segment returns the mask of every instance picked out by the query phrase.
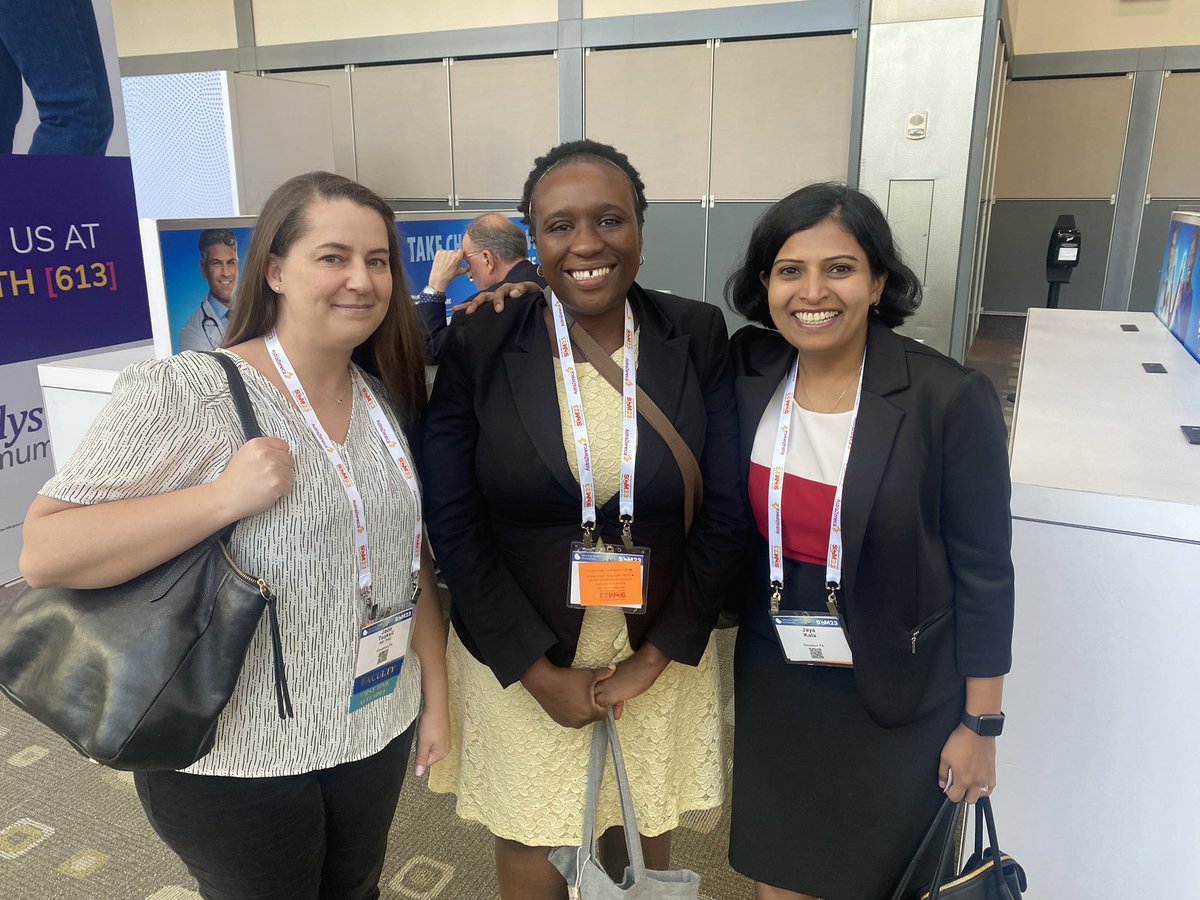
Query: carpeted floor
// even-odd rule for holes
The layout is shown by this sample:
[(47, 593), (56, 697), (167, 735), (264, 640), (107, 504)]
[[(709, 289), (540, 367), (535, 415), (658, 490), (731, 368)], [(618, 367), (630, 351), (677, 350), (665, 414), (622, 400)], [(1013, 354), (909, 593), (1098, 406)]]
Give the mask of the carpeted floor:
[[(19, 900), (195, 900), (195, 884), (181, 863), (162, 845), (146, 823), (129, 774), (91, 765), (51, 732), (4, 700), (0, 700), (0, 899)], [(499, 895), (492, 862), (492, 839), (484, 827), (459, 820), (454, 814), (454, 797), (432, 794), (410, 771), (399, 803), (381, 883), (382, 897), (415, 900), (495, 900)], [(709, 900), (749, 900), (754, 894), (748, 883), (727, 867), (728, 807), (707, 812), (689, 814), (676, 833), (672, 864), (701, 872), (703, 896)], [(726, 746), (730, 749), (732, 717), (730, 672), (733, 630), (719, 634), (725, 697)], [(0, 609), (5, 596), (21, 588), (0, 588)]]

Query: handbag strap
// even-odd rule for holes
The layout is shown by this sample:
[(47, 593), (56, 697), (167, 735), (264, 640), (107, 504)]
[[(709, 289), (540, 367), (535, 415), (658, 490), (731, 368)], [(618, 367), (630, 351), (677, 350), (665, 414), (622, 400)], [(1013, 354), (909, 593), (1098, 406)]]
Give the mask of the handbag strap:
[(250, 403), (244, 380), (234, 361), (226, 354), (214, 351), (201, 351), (215, 359), (225, 371), (230, 391), (245, 437), (246, 442), (264, 435), (258, 423)]
[[(892, 896), (892, 900), (900, 900), (906, 892), (918, 866), (944, 818), (951, 812), (957, 810), (957, 804), (947, 797), (936, 812), (917, 849), (913, 855)], [(939, 870), (935, 874), (935, 882), (940, 883), (941, 854), (939, 854)], [(955, 829), (951, 827), (948, 833), (952, 836)]]
[[(278, 715), (280, 719), (293, 718), (293, 710), (283, 657), (282, 643), (278, 621), (275, 596), (260, 580), (260, 587), (267, 609), (272, 649), (272, 664)], [(234, 361), (226, 354), (214, 351), (201, 351), (217, 361), (225, 372), (232, 399), (247, 442), (263, 435), (252, 408), (244, 380)], [(220, 533), (220, 540), (227, 544), (238, 522), (233, 522)]]
[[(984, 824), (986, 821), (989, 843), (988, 855), (993, 859), (992, 877), (999, 891), (1007, 892), (1001, 860), (1002, 851), (999, 846), (990, 798), (986, 797), (980, 797), (976, 804), (975, 817), (975, 857), (981, 863), (985, 860), (983, 844)], [(1005, 896), (1004, 892), (999, 896)]]
[[(672, 454), (681, 473), (684, 486), (684, 534), (690, 532), (695, 510), (703, 503), (703, 477), (695, 455), (663, 412), (639, 385), (637, 391), (637, 411), (664, 441)], [(620, 393), (624, 379), (622, 370), (589, 334), (577, 322), (573, 322), (569, 330), (572, 342), (576, 344), (581, 357), (592, 365), (601, 376)]]
[[(629, 863), (634, 873), (634, 884), (644, 879), (645, 865), (632, 797), (612, 709), (609, 705), (605, 720), (597, 721), (593, 727), (581, 848), (593, 857), (597, 856), (596, 839), (596, 816), (599, 792), (607, 757), (607, 751), (611, 746)], [(581, 866), (576, 870), (582, 872)]]

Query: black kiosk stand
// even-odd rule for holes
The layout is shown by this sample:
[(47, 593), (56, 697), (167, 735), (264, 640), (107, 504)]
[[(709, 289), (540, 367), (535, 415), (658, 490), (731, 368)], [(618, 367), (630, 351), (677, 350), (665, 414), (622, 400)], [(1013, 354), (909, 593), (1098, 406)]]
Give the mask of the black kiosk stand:
[(1046, 276), (1049, 286), (1047, 308), (1058, 308), (1060, 284), (1070, 283), (1072, 271), (1078, 264), (1081, 246), (1081, 237), (1072, 215), (1060, 215), (1057, 220), (1049, 240), (1046, 262)]

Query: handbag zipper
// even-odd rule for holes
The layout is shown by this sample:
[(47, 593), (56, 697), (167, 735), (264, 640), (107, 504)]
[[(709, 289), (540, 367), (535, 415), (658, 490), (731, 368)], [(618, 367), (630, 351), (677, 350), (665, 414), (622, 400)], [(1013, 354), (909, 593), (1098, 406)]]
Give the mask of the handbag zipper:
[(234, 573), (248, 584), (256, 586), (264, 599), (270, 601), (275, 599), (269, 587), (263, 578), (251, 576), (239, 567), (233, 559), (224, 541), (217, 541), (227, 562)]
[(270, 630), (272, 649), (272, 658), (278, 714), (280, 719), (293, 718), (293, 711), (283, 658), (282, 642), (277, 617), (276, 603), (277, 599), (263, 578), (251, 576), (239, 567), (233, 559), (224, 541), (217, 540), (223, 555), (233, 573), (248, 584), (256, 586), (266, 605)]

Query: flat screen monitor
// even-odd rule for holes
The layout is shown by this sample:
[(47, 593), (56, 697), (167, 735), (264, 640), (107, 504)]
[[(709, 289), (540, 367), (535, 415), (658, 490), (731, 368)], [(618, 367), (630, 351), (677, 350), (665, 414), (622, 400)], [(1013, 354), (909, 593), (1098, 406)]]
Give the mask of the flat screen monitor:
[(1172, 212), (1169, 232), (1155, 307), (1156, 315), (1193, 357), (1200, 361), (1200, 212)]

